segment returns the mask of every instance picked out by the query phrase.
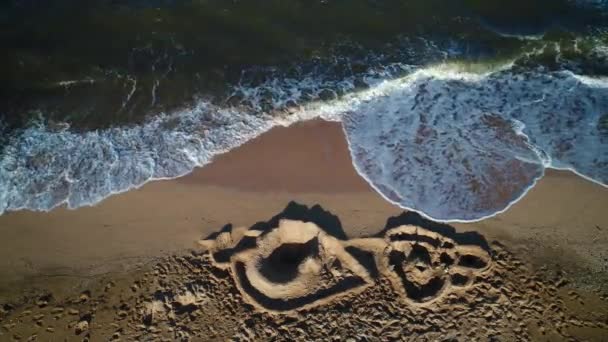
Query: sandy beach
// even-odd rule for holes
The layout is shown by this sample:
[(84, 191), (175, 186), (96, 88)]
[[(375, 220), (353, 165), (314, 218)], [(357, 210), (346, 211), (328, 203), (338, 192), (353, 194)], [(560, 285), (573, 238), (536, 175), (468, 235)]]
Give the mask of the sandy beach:
[(249, 226), (259, 221), (265, 221), (283, 210), (290, 201), (308, 205), (321, 205), (339, 217), (349, 236), (359, 236), (378, 232), (384, 227), (387, 217), (399, 214), (402, 210), (384, 201), (356, 172), (352, 166), (343, 134), (338, 123), (310, 122), (287, 128), (277, 128), (224, 155), (219, 156), (213, 163), (179, 179), (149, 183), (138, 189), (111, 197), (93, 207), (86, 207), (75, 210), (59, 208), (48, 213), (38, 212), (12, 212), (0, 217), (0, 225), (6, 244), (0, 247), (2, 274), (21, 275), (25, 272), (48, 274), (87, 270), (105, 272), (112, 265), (124, 265), (126, 260), (137, 258), (152, 258), (194, 247), (196, 240), (217, 230), (229, 223), (238, 226)]
[(253, 342), (264, 341), (393, 342), (528, 342), (608, 342), (608, 0), (317, 1), (9, 0), (0, 2), (0, 206), (0, 342), (67, 341)]
[[(227, 224), (237, 227), (249, 227), (258, 222), (268, 221), (293, 202), (310, 207), (318, 206), (338, 218), (337, 224), (349, 239), (368, 237), (381, 233), (387, 226), (387, 219), (403, 214), (403, 210), (387, 202), (368, 185), (354, 170), (340, 124), (321, 121), (313, 121), (273, 129), (240, 147), (215, 159), (213, 163), (179, 179), (151, 182), (138, 189), (113, 196), (94, 206), (71, 210), (59, 208), (47, 213), (22, 211), (0, 215), (0, 303), (19, 303), (24, 293), (36, 293), (46, 285), (59, 287), (71, 282), (72, 289), (63, 290), (67, 294), (119, 273), (130, 277), (158, 260), (199, 250), (198, 240), (218, 231)], [(532, 273), (539, 269), (549, 277), (555, 275), (566, 276), (571, 287), (597, 297), (607, 292), (608, 276), (608, 190), (565, 171), (548, 171), (545, 177), (525, 197), (506, 212), (481, 222), (452, 225), (457, 233), (476, 232), (490, 242), (497, 242), (529, 267)], [(594, 340), (608, 331), (597, 327), (585, 332)], [(598, 318), (605, 317), (608, 305), (600, 299), (592, 299), (600, 302)]]

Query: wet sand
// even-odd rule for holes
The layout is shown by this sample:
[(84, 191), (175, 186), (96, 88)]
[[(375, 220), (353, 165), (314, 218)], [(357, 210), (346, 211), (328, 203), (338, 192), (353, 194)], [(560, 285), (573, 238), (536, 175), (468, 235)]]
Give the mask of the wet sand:
[[(95, 206), (71, 210), (59, 208), (48, 213), (32, 212), (14, 212), (0, 216), (0, 291), (11, 293), (19, 282), (41, 276), (100, 274), (169, 254), (182, 252), (195, 246), (195, 241), (230, 223), (236, 226), (250, 226), (256, 222), (267, 220), (281, 211), (291, 200), (311, 206), (317, 204), (339, 217), (345, 233), (351, 238), (375, 234), (385, 228), (387, 217), (399, 215), (403, 210), (384, 201), (354, 170), (340, 124), (320, 121), (313, 121), (275, 129), (226, 154), (220, 156), (211, 164), (179, 179), (148, 183), (139, 189), (113, 196)], [(585, 270), (588, 279), (605, 275), (608, 255), (608, 190), (567, 172), (549, 171), (544, 179), (522, 200), (505, 213), (478, 223), (454, 225), (460, 231), (477, 231), (491, 240), (497, 239), (526, 255), (528, 261), (535, 265), (556, 264), (567, 270)]]
[[(527, 196), (504, 214), (476, 223), (447, 226), (428, 222), (383, 200), (354, 170), (340, 125), (336, 123), (313, 121), (275, 129), (218, 158), (213, 163), (179, 179), (148, 183), (139, 189), (113, 196), (93, 207), (70, 210), (61, 207), (48, 213), (17, 211), (0, 217), (0, 339), (79, 340), (332, 340), (380, 340), (393, 339), (436, 340), (450, 337), (456, 340), (530, 340), (534, 341), (577, 340), (602, 341), (608, 331), (608, 210), (608, 190), (566, 172), (549, 172)], [(312, 223), (279, 221), (279, 215)]]

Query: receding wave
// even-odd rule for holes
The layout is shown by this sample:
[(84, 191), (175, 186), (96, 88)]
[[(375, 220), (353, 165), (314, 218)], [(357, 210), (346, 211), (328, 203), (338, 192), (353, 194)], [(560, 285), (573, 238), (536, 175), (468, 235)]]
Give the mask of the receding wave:
[(75, 133), (63, 128), (40, 125), (27, 128), (9, 140), (0, 161), (0, 211), (21, 209), (48, 210), (65, 203), (70, 209), (95, 204), (110, 195), (126, 191), (152, 180), (178, 177), (188, 173), (195, 167), (207, 164), (215, 155), (230, 150), (282, 121), (263, 115), (258, 116), (240, 112), (233, 108), (219, 108), (202, 100), (197, 106), (168, 115), (162, 115), (142, 125), (126, 128), (114, 128), (82, 133)]
[(380, 52), (354, 66), (347, 57), (329, 66), (314, 61), (289, 75), (268, 67), (243, 73), (241, 79), (222, 99), (199, 99), (190, 107), (153, 116), (142, 124), (85, 131), (72, 130), (67, 124), (41, 120), (15, 131), (4, 130), (0, 121), (0, 131), (11, 132), (0, 139), (0, 212), (24, 209), (48, 210), (63, 204), (70, 208), (92, 205), (113, 194), (126, 191), (152, 180), (178, 177), (212, 161), (213, 157), (236, 147), (273, 127), (318, 117), (342, 122), (356, 169), (384, 197), (397, 204), (442, 221), (473, 221), (500, 212), (519, 199), (541, 177), (547, 167), (569, 170), (603, 185), (608, 184), (608, 82), (606, 78), (606, 44), (595, 39), (569, 40), (558, 43), (532, 41), (530, 50), (515, 58), (515, 62), (498, 61), (470, 64), (470, 45), (465, 42), (415, 39), (401, 42), (406, 48), (395, 57), (385, 60)]
[(434, 219), (446, 221), (465, 221), (478, 220), (502, 211), (519, 198), (541, 177), (546, 167), (572, 170), (601, 184), (608, 184), (608, 135), (606, 129), (608, 105), (608, 81), (577, 76), (568, 71), (550, 72), (529, 71), (520, 73), (504, 70), (481, 76), (437, 70), (422, 70), (410, 76), (382, 86), (382, 90), (372, 101), (366, 101), (342, 117), (356, 169), (381, 193), (389, 200), (403, 207), (419, 211)]
[[(608, 81), (580, 76), (568, 71), (547, 72), (543, 70), (517, 71), (510, 67), (480, 75), (462, 72), (448, 66), (422, 68), (401, 78), (377, 81), (365, 90), (352, 92), (340, 98), (314, 101), (279, 114), (254, 111), (251, 106), (221, 107), (202, 100), (194, 107), (158, 117), (142, 125), (78, 133), (57, 125), (33, 125), (9, 139), (0, 160), (0, 212), (19, 209), (48, 210), (62, 204), (72, 208), (95, 204), (111, 194), (125, 191), (151, 180), (176, 177), (189, 173), (194, 167), (208, 164), (215, 155), (229, 150), (276, 125), (284, 125), (318, 116), (343, 122), (354, 162), (359, 173), (390, 201), (438, 220), (477, 220), (500, 212), (522, 196), (543, 174), (546, 167), (572, 170), (601, 184), (608, 184)], [(242, 96), (257, 97), (258, 91), (239, 89)]]

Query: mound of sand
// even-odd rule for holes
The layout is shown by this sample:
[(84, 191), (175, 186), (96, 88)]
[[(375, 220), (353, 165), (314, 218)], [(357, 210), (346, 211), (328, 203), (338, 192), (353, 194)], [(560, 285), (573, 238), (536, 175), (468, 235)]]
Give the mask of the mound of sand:
[(450, 292), (456, 287), (462, 290), (470, 287), (475, 276), (489, 269), (491, 264), (491, 258), (487, 251), (476, 245), (461, 245), (449, 238), (417, 226), (407, 225), (394, 228), (386, 232), (385, 239), (388, 246), (385, 251), (380, 268), (408, 304), (427, 304)]
[[(215, 265), (223, 269), (229, 266), (237, 287), (250, 304), (263, 311), (282, 312), (307, 308), (325, 303), (342, 296), (360, 291), (374, 282), (368, 271), (350, 254), (345, 249), (341, 241), (325, 232), (313, 223), (290, 220), (280, 220), (278, 226), (264, 232), (257, 230), (251, 230), (243, 233), (241, 229), (222, 232), (212, 240), (203, 240), (198, 243), (210, 251)], [(237, 241), (236, 236), (243, 237)]]
[(139, 272), (87, 279), (85, 289), (74, 290), (74, 278), (66, 279), (65, 288), (72, 289), (66, 294), (46, 291), (26, 297), (23, 303), (0, 303), (0, 340), (77, 340), (214, 341), (218, 340), (255, 341), (339, 341), (384, 341), (388, 340), (445, 341), (545, 341), (580, 340), (603, 341), (608, 331), (608, 296), (580, 292), (568, 287), (570, 279), (530, 269), (505, 247), (497, 243), (488, 244), (483, 237), (470, 233), (458, 233), (451, 227), (405, 217), (389, 218), (385, 231), (374, 237), (346, 240), (338, 231), (325, 228), (324, 220), (308, 216), (312, 223), (286, 219), (280, 215), (261, 225), (257, 224), (248, 229), (227, 227), (199, 243), (204, 250), (160, 259)]
[(327, 303), (340, 297), (359, 292), (373, 284), (381, 277), (389, 279), (406, 304), (426, 305), (455, 290), (463, 291), (470, 287), (475, 276), (490, 269), (491, 261), (490, 254), (478, 245), (462, 245), (453, 240), (438, 233), (414, 225), (404, 225), (387, 230), (383, 237), (364, 238), (351, 240), (341, 240), (327, 233), (314, 223), (283, 219), (274, 227), (267, 227), (263, 230), (228, 229), (198, 243), (210, 252), (214, 265), (222, 269), (229, 269), (240, 292), (249, 303), (261, 311), (276, 312), (287, 312), (300, 310)]

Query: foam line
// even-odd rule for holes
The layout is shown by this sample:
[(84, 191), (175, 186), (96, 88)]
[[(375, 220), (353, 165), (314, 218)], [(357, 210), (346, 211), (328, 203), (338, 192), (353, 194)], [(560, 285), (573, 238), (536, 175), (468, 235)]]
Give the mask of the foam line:
[(392, 88), (376, 101), (368, 102), (343, 117), (345, 132), (356, 169), (370, 184), (388, 200), (404, 208), (417, 211), (434, 220), (455, 222), (467, 222), (480, 220), (504, 211), (523, 197), (543, 175), (545, 167), (574, 170), (578, 174), (605, 186), (608, 174), (605, 166), (608, 160), (608, 138), (600, 130), (601, 115), (608, 109), (608, 84), (604, 80), (579, 77), (569, 72), (535, 72), (517, 73), (502, 70), (481, 76), (447, 72), (433, 69), (418, 72), (402, 81), (400, 85)]
[[(544, 174), (545, 168), (567, 169), (604, 187), (608, 181), (608, 138), (600, 127), (608, 110), (608, 81), (561, 71), (517, 70), (509, 63), (483, 74), (465, 73), (450, 64), (416, 70), (411, 66), (400, 65), (395, 68), (398, 73), (411, 72), (404, 77), (392, 79), (394, 74), (384, 69), (366, 76), (369, 89), (356, 91), (352, 79), (341, 80), (339, 85), (346, 95), (333, 99), (321, 99), (321, 93), (332, 84), (312, 78), (271, 80), (256, 88), (242, 84), (233, 91), (240, 98), (237, 105), (218, 105), (202, 100), (191, 108), (168, 114), (161, 114), (139, 126), (121, 127), (82, 133), (35, 124), (10, 138), (0, 159), (0, 212), (24, 209), (47, 211), (64, 204), (69, 208), (93, 205), (109, 196), (139, 187), (149, 181), (176, 178), (189, 173), (196, 167), (210, 163), (216, 155), (229, 151), (275, 126), (284, 126), (318, 117), (342, 123), (356, 170), (388, 201), (438, 221), (465, 222), (481, 220), (506, 210), (524, 196)], [(316, 101), (302, 102), (303, 89), (307, 89)]]

